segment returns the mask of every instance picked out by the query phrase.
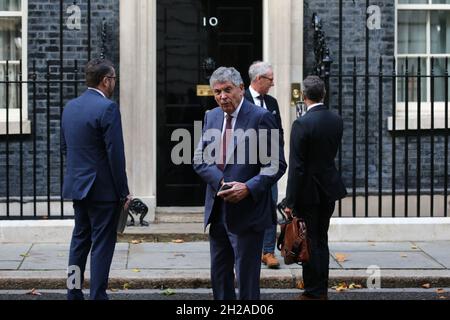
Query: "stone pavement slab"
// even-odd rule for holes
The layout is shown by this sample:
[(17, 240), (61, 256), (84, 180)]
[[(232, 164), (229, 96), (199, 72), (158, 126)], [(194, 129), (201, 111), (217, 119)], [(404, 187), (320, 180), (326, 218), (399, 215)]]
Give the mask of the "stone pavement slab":
[(69, 244), (63, 243), (65, 244), (37, 244), (33, 245), (27, 256), (24, 261), (20, 267), (20, 270), (52, 270), (67, 269), (68, 262), (68, 258)]
[(22, 262), (23, 261), (0, 261), (0, 270), (17, 270)]
[(421, 249), (428, 255), (434, 258), (438, 262), (450, 270), (450, 241), (436, 241), (434, 242), (417, 242), (416, 245)]
[(135, 268), (142, 269), (210, 269), (210, 256), (209, 252), (154, 252), (150, 254), (147, 252), (141, 252), (137, 249), (130, 253), (128, 261), (128, 268), (131, 269)]
[(408, 251), (420, 251), (420, 249), (411, 242), (331, 242), (329, 245), (331, 252), (348, 251)]
[[(22, 264), (19, 270), (63, 270), (67, 269), (69, 257), (69, 251), (70, 245), (66, 243), (62, 244), (34, 244), (29, 251)], [(117, 243), (111, 267), (113, 269), (126, 269), (127, 265), (129, 243)], [(90, 270), (90, 257), (89, 255), (86, 265), (86, 270)]]
[(205, 242), (192, 242), (190, 243), (182, 243), (178, 244), (174, 243), (149, 243), (131, 244), (130, 247), (128, 259), (128, 268), (131, 269), (188, 269), (210, 269), (209, 243)]
[(194, 242), (172, 243), (159, 243), (143, 242), (145, 243), (134, 244), (130, 244), (130, 252), (134, 252), (136, 250), (147, 253), (160, 252), (209, 252), (209, 242)]
[(27, 254), (31, 247), (31, 244), (0, 244), (0, 261), (11, 260), (13, 261), (18, 260), (22, 261), (24, 257), (20, 255), (22, 254), (23, 255)]
[(365, 269), (372, 265), (376, 265), (382, 269), (444, 269), (444, 266), (443, 266), (427, 255), (422, 252), (398, 252), (390, 251), (368, 252), (342, 251), (342, 254), (345, 254), (345, 261), (339, 263), (344, 269)]

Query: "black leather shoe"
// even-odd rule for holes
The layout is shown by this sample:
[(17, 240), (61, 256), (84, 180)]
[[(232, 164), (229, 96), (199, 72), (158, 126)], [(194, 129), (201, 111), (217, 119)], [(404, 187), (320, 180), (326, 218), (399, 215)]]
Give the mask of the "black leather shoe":
[(305, 293), (304, 293), (298, 297), (298, 300), (328, 300), (328, 295), (324, 294), (323, 295), (315, 296)]

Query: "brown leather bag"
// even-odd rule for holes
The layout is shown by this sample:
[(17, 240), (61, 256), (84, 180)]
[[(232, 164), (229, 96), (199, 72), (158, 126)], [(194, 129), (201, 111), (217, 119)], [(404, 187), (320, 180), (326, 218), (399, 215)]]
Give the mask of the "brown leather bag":
[(280, 251), (286, 265), (297, 263), (305, 263), (309, 261), (310, 257), (310, 250), (309, 241), (307, 235), (307, 230), (305, 222), (302, 218), (294, 217), (287, 215), (284, 211), (283, 202), (278, 205), (278, 209), (284, 218), (283, 220), (279, 221), (281, 228), (281, 232), (277, 241), (277, 246)]

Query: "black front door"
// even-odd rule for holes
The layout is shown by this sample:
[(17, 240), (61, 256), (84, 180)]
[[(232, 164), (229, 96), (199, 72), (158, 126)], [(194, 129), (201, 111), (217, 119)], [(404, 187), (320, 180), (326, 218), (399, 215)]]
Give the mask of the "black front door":
[(247, 86), (248, 82), (248, 67), (253, 61), (262, 59), (262, 0), (158, 0), (157, 5), (157, 45), (158, 49), (157, 60), (157, 135), (157, 206), (203, 206), (205, 185), (193, 170), (191, 164), (174, 165), (171, 155), (173, 147), (180, 141), (171, 141), (172, 133), (178, 129), (188, 130), (191, 135), (191, 159), (197, 141), (194, 141), (194, 122), (203, 120), (206, 111), (216, 106), (213, 97), (197, 96), (197, 85), (208, 85), (208, 77), (215, 68), (221, 66), (232, 66), (239, 70)]

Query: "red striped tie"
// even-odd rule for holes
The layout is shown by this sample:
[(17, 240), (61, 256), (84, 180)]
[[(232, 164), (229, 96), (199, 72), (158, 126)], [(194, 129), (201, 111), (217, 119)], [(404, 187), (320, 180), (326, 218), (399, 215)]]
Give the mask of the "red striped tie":
[(227, 147), (229, 143), (232, 133), (232, 116), (227, 114), (226, 119), (226, 123), (225, 132), (223, 133), (222, 140), (222, 146), (221, 150), (222, 154), (222, 163), (218, 164), (219, 169), (223, 171), (224, 170), (227, 157)]

